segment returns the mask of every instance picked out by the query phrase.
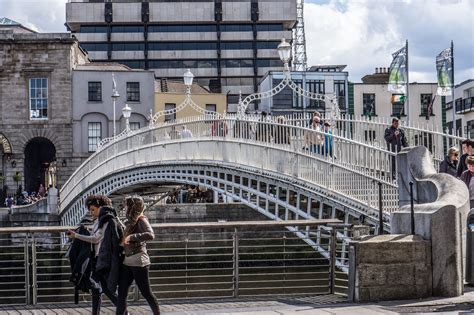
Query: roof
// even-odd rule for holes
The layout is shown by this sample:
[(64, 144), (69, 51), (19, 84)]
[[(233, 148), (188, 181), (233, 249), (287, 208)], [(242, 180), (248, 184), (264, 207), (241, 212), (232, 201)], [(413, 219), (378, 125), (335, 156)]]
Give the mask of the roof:
[(0, 25), (21, 25), (21, 24), (15, 21), (5, 17), (1, 17), (3, 18), (0, 18)]
[(84, 64), (76, 66), (76, 70), (98, 71), (132, 71), (132, 69), (125, 65), (119, 63), (107, 62), (92, 62)]
[[(186, 93), (186, 87), (184, 83), (179, 81), (172, 81), (165, 79), (155, 80), (155, 93), (175, 93), (182, 94)], [(210, 94), (210, 91), (204, 87), (194, 82), (191, 87), (191, 94)]]

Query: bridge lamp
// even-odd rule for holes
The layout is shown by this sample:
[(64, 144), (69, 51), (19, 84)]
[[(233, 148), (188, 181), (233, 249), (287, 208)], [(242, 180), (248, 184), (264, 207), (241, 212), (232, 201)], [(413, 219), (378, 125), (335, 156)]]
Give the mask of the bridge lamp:
[(184, 83), (187, 89), (187, 93), (189, 94), (191, 90), (191, 88), (193, 81), (194, 76), (191, 72), (190, 69), (187, 69), (186, 74), (185, 72), (183, 76), (184, 78)]
[(288, 71), (289, 69), (288, 64), (290, 60), (291, 56), (291, 46), (283, 37), (281, 41), (282, 42), (278, 45), (277, 49), (279, 56), (281, 60), (284, 64), (285, 71)]
[(126, 124), (125, 128), (126, 130), (130, 129), (129, 124), (129, 119), (131, 115), (132, 110), (127, 103), (126, 105), (125, 103), (125, 107), (122, 109), (122, 113), (124, 117), (126, 120)]

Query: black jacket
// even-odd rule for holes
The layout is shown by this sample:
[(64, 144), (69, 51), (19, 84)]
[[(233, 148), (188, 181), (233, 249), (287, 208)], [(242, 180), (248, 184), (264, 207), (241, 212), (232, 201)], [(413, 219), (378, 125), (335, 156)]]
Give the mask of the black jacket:
[(112, 292), (116, 291), (118, 284), (120, 267), (123, 260), (123, 249), (120, 244), (123, 237), (123, 226), (119, 221), (113, 208), (106, 206), (100, 208), (99, 219), (99, 223), (98, 227), (102, 228), (107, 222), (108, 224), (104, 233), (97, 259), (95, 270), (96, 273), (101, 275), (106, 282), (109, 290)]
[[(84, 292), (88, 292), (91, 287), (90, 279), (91, 273), (91, 252), (92, 254), (91, 244), (78, 239), (74, 239), (71, 244), (66, 254), (69, 259), (70, 264), (71, 268), (71, 273), (70, 280), (74, 285), (78, 289)], [(82, 225), (76, 230), (76, 233), (84, 235), (90, 235), (89, 231)]]
[[(392, 152), (400, 152), (400, 151), (402, 147), (406, 147), (408, 146), (405, 134), (404, 133), (403, 129), (397, 128), (393, 128), (395, 127), (391, 126), (385, 130), (385, 132), (384, 137), (387, 143), (387, 149)], [(397, 130), (399, 131), (399, 135), (394, 135)]]
[(461, 177), (462, 173), (467, 170), (466, 158), (470, 155), (466, 153), (467, 154), (462, 154), (459, 161), (458, 166), (457, 173), (457, 177)]
[(439, 172), (442, 173), (446, 173), (451, 175), (455, 177), (457, 177), (457, 160), (453, 161), (452, 162), (449, 158), (449, 156), (446, 156), (443, 162), (441, 162)]

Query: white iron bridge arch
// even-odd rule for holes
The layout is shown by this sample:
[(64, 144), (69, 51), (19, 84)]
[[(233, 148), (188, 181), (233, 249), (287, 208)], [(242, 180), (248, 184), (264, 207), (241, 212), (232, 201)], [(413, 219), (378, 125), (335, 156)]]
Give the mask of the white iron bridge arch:
[[(126, 134), (105, 145), (81, 165), (61, 189), (60, 215), (63, 225), (76, 225), (85, 213), (84, 200), (91, 193), (109, 194), (127, 186), (142, 182), (153, 183), (173, 182), (203, 185), (235, 200), (243, 202), (273, 219), (279, 220), (311, 218), (324, 218), (329, 207), (332, 218), (339, 212), (356, 217), (364, 215), (369, 222), (377, 223), (380, 200), (383, 206), (385, 219), (388, 223), (388, 213), (398, 207), (397, 187), (392, 177), (394, 154), (385, 150), (326, 132), (305, 127), (288, 119), (277, 122), (268, 120), (260, 121), (252, 117), (210, 117), (205, 115), (171, 123), (165, 123)], [(182, 129), (188, 129), (193, 137), (180, 137)], [(379, 196), (379, 185), (383, 193)]]

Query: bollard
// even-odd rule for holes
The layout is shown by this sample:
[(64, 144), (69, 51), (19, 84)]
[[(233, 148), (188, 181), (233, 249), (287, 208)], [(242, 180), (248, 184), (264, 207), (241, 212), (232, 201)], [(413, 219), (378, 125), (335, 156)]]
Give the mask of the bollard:
[(411, 182), (409, 183), (410, 187), (410, 195), (411, 213), (411, 234), (414, 235), (415, 235), (415, 229), (414, 212), (414, 206), (413, 189), (413, 182)]

